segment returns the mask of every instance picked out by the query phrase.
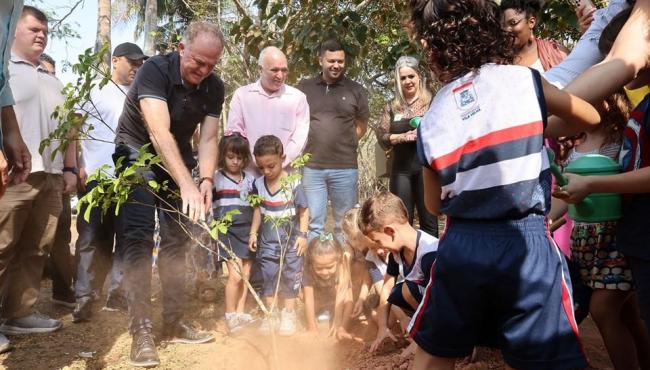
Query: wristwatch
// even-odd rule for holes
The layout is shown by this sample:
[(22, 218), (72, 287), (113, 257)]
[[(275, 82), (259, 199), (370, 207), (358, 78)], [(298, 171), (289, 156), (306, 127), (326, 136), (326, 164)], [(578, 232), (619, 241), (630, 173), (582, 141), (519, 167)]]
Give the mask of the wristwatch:
[(303, 238), (307, 239), (307, 232), (303, 231), (299, 231), (298, 230), (297, 237), (303, 237)]
[(76, 167), (63, 167), (62, 171), (65, 172), (70, 172), (76, 175), (80, 174), (79, 173), (79, 169)]

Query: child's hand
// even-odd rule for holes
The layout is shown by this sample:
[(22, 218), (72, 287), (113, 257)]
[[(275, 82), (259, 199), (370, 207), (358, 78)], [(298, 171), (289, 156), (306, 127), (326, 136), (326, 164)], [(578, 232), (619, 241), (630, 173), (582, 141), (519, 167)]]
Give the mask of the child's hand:
[(566, 202), (574, 204), (581, 201), (592, 192), (589, 189), (590, 185), (590, 181), (588, 177), (568, 173), (563, 175), (568, 179), (568, 184), (564, 186), (556, 188), (553, 194), (553, 196)]
[(400, 358), (404, 359), (409, 357), (412, 355), (414, 355), (418, 347), (417, 343), (415, 341), (411, 341), (408, 347), (403, 350), (400, 354)]
[(297, 256), (302, 256), (306, 250), (307, 246), (307, 242), (305, 237), (301, 236), (298, 236), (295, 243), (294, 247), (297, 251)]
[(390, 338), (393, 342), (397, 342), (396, 338), (390, 330), (389, 328), (385, 328), (384, 330), (379, 330), (376, 338), (371, 345), (370, 350), (370, 352), (375, 352), (381, 345), (386, 338)]
[(336, 331), (334, 337), (337, 341), (353, 341), (361, 343), (363, 342), (363, 339), (358, 337), (353, 336), (352, 334), (347, 331), (344, 327), (339, 327)]
[(350, 316), (353, 318), (357, 318), (363, 311), (363, 307), (365, 302), (366, 301), (360, 298), (356, 301)]
[(257, 248), (257, 235), (251, 235), (250, 234), (249, 239), (248, 247), (251, 252), (256, 252)]

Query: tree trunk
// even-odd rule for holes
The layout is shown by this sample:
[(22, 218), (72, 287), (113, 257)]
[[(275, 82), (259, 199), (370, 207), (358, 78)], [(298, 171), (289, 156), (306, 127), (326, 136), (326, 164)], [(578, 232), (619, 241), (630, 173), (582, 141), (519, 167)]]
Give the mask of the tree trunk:
[(144, 24), (144, 54), (151, 56), (155, 55), (156, 43), (155, 44), (156, 37), (155, 33), (157, 32), (158, 17), (157, 0), (146, 0), (146, 4)]
[(108, 50), (103, 56), (103, 63), (107, 71), (110, 70), (111, 60), (111, 0), (98, 0), (97, 32), (95, 46), (95, 52), (99, 51), (103, 46), (104, 44), (108, 44)]

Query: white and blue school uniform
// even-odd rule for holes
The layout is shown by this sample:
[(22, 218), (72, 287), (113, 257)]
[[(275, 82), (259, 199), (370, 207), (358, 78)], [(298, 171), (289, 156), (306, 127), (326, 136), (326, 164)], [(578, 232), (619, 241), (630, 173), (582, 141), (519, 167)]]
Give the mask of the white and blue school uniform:
[[(262, 295), (267, 297), (274, 294), (280, 267), (280, 259), (284, 258), (279, 290), (279, 296), (283, 298), (293, 298), (297, 297), (302, 281), (303, 265), (303, 256), (297, 256), (294, 246), (299, 232), (298, 208), (307, 208), (307, 201), (302, 184), (298, 181), (288, 185), (288, 191), (281, 189), (274, 193), (269, 191), (264, 177), (258, 177), (253, 184), (253, 193), (258, 194), (262, 199), (259, 209), (262, 216), (262, 221), (258, 234), (256, 260), (262, 273), (263, 278)], [(277, 220), (282, 219), (287, 220), (277, 227), (269, 218)]]
[(413, 309), (402, 296), (402, 287), (405, 283), (411, 295), (417, 302), (421, 302), (425, 288), (428, 283), (431, 269), (436, 258), (438, 246), (438, 238), (418, 229), (413, 261), (409, 264), (405, 259), (403, 253), (390, 253), (386, 271), (387, 275), (395, 277), (398, 281), (393, 288), (388, 298), (388, 302), (402, 308), (408, 312), (413, 312)]
[[(247, 199), (250, 192), (251, 192), (254, 179), (250, 173), (242, 171), (240, 181), (237, 181), (228, 176), (223, 170), (218, 170), (214, 176), (213, 199), (213, 214), (216, 219), (221, 218), (230, 211), (235, 210), (239, 211), (239, 214), (233, 216), (231, 224), (226, 234), (219, 234), (218, 239), (233, 251), (236, 256), (243, 259), (250, 259), (254, 258), (254, 253), (249, 251), (248, 244), (252, 218), (252, 208)], [(219, 256), (227, 260), (231, 258), (230, 254), (225, 251), (220, 245), (219, 248)]]
[(547, 230), (544, 217), (550, 206), (551, 178), (548, 159), (542, 145), (547, 113), (539, 73), (526, 67), (486, 64), (479, 69), (449, 83), (437, 93), (418, 130), (418, 153), (421, 163), (437, 174), (441, 184), (441, 212), (448, 217), (446, 232), (440, 241), (436, 260), (427, 289), (410, 325), (410, 334), (422, 349), (433, 355), (445, 357), (463, 357), (470, 354), (476, 345), (499, 345), (505, 360), (511, 367), (525, 369), (574, 369), (587, 367), (574, 316), (567, 265)]

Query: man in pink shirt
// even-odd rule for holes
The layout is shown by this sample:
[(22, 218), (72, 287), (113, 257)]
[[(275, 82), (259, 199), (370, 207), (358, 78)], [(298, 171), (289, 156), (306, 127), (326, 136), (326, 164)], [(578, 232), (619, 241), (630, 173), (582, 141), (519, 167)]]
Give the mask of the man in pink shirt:
[(286, 158), (283, 166), (287, 165), (301, 154), (307, 139), (310, 123), (309, 107), (304, 93), (292, 87), (285, 84), (288, 73), (287, 60), (283, 52), (275, 47), (266, 47), (261, 51), (258, 61), (260, 79), (254, 83), (238, 88), (233, 95), (230, 105), (226, 134), (238, 132), (247, 137), (252, 151), (254, 145), (258, 138), (264, 135), (275, 135), (282, 141)]

